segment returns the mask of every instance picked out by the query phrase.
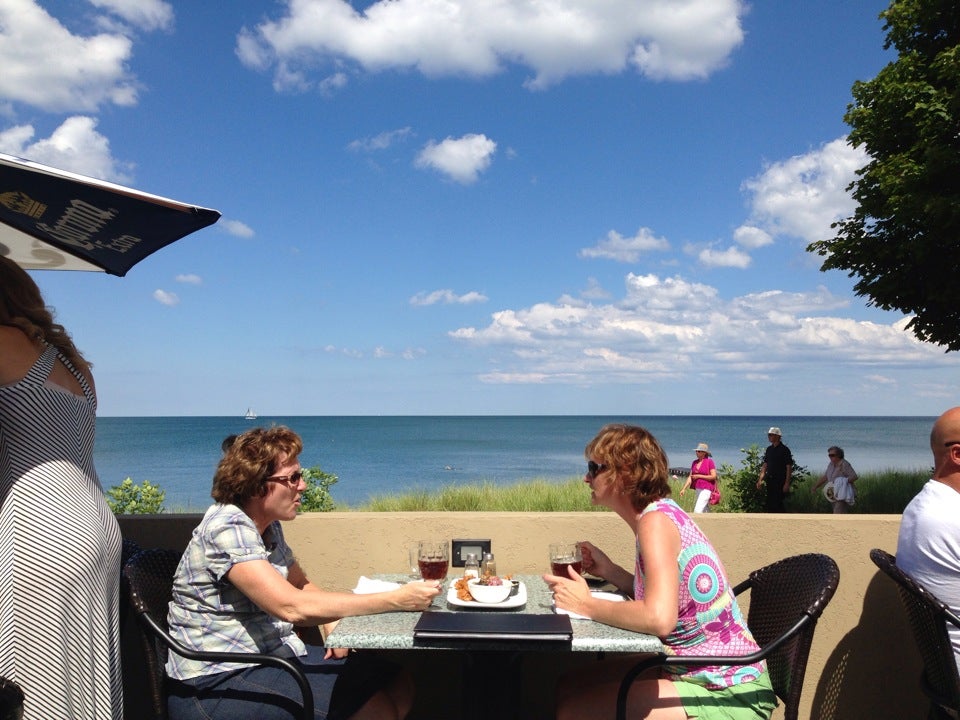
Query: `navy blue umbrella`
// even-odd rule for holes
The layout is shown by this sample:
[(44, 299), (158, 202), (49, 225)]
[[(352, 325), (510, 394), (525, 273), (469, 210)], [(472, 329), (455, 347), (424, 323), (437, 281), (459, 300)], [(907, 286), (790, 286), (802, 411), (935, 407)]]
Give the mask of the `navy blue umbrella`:
[(218, 211), (186, 204), (0, 153), (0, 255), (8, 257), (25, 269), (46, 269), (102, 271), (123, 277), (132, 266), (152, 253), (191, 233), (215, 223), (221, 215)]

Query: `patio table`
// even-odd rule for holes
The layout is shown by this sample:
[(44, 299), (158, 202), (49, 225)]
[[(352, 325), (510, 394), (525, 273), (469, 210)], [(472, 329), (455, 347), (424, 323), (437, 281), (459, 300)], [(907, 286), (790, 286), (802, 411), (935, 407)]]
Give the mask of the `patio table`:
[[(420, 612), (390, 612), (379, 614), (343, 618), (326, 640), (327, 647), (367, 650), (452, 652), (460, 660), (465, 676), (471, 673), (476, 676), (476, 687), (496, 687), (502, 701), (499, 716), (506, 719), (520, 716), (522, 695), (520, 663), (523, 656), (530, 653), (657, 653), (663, 650), (662, 642), (656, 636), (624, 630), (585, 619), (571, 619), (572, 637), (570, 642), (527, 640), (445, 638), (441, 640), (422, 640), (414, 637), (414, 629), (421, 616)], [(451, 605), (447, 599), (447, 592), (455, 577), (448, 578), (441, 593), (433, 601), (427, 612), (500, 613), (543, 615), (553, 613), (552, 594), (540, 575), (514, 575), (513, 579), (523, 582), (528, 597), (525, 605), (512, 609), (465, 608)], [(461, 717), (484, 717), (489, 708), (481, 704), (465, 702), (461, 710)], [(375, 575), (376, 579), (409, 583), (410, 578), (403, 575)]]
[[(534, 649), (560, 650), (557, 643), (539, 643), (535, 641), (468, 640), (446, 641), (434, 644), (415, 642), (414, 629), (421, 614), (416, 612), (391, 612), (373, 615), (345, 617), (325, 641), (329, 648), (409, 650), (438, 648), (503, 650)], [(571, 643), (562, 645), (563, 649), (576, 652), (654, 653), (663, 651), (662, 642), (656, 636), (624, 630), (588, 620), (571, 619), (573, 634)], [(447, 589), (456, 578), (448, 578), (444, 584), (444, 590), (434, 599), (428, 612), (468, 612), (534, 614), (553, 614), (552, 595), (548, 587), (539, 575), (515, 575), (514, 579), (524, 583), (527, 594), (526, 605), (513, 609), (462, 608), (450, 605), (447, 600)], [(376, 579), (398, 582), (409, 582), (409, 578), (403, 575), (376, 575)]]

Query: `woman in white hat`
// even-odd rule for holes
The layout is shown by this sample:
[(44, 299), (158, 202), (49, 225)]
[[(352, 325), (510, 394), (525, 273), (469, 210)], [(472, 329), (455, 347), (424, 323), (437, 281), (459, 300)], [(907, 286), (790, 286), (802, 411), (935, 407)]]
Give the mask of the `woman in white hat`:
[(708, 444), (700, 442), (695, 450), (696, 458), (692, 463), (690, 473), (686, 482), (680, 492), (681, 497), (686, 490), (692, 486), (696, 494), (694, 513), (703, 513), (708, 511), (710, 495), (717, 488), (717, 473), (715, 464), (712, 459)]

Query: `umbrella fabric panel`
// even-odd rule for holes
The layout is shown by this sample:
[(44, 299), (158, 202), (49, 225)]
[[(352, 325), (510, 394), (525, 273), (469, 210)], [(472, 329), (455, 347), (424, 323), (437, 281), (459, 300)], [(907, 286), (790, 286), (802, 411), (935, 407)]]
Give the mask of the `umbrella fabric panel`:
[(215, 223), (221, 217), (218, 211), (190, 205), (6, 156), (0, 154), (0, 254), (9, 257), (26, 269), (66, 269), (101, 270), (122, 277), (135, 264), (150, 254), (197, 230)]

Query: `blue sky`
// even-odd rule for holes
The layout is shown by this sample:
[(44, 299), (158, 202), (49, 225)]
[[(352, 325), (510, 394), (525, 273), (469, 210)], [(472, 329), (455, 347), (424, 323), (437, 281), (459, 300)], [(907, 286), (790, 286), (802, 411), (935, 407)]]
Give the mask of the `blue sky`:
[(261, 415), (390, 414), (938, 414), (955, 403), (960, 357), (914, 340), (901, 314), (871, 309), (842, 272), (823, 273), (805, 247), (854, 208), (845, 190), (865, 156), (846, 144), (843, 117), (853, 81), (870, 79), (889, 60), (878, 15), (887, 3), (870, 0), (741, 3), (734, 0), (582, 0), (477, 2), (469, 0), (164, 2), (160, 0), (0, 0), (0, 151), (222, 211), (219, 223), (158, 252), (121, 278), (92, 273), (36, 272), (45, 296), (95, 367), (102, 415), (235, 415), (252, 405)]

